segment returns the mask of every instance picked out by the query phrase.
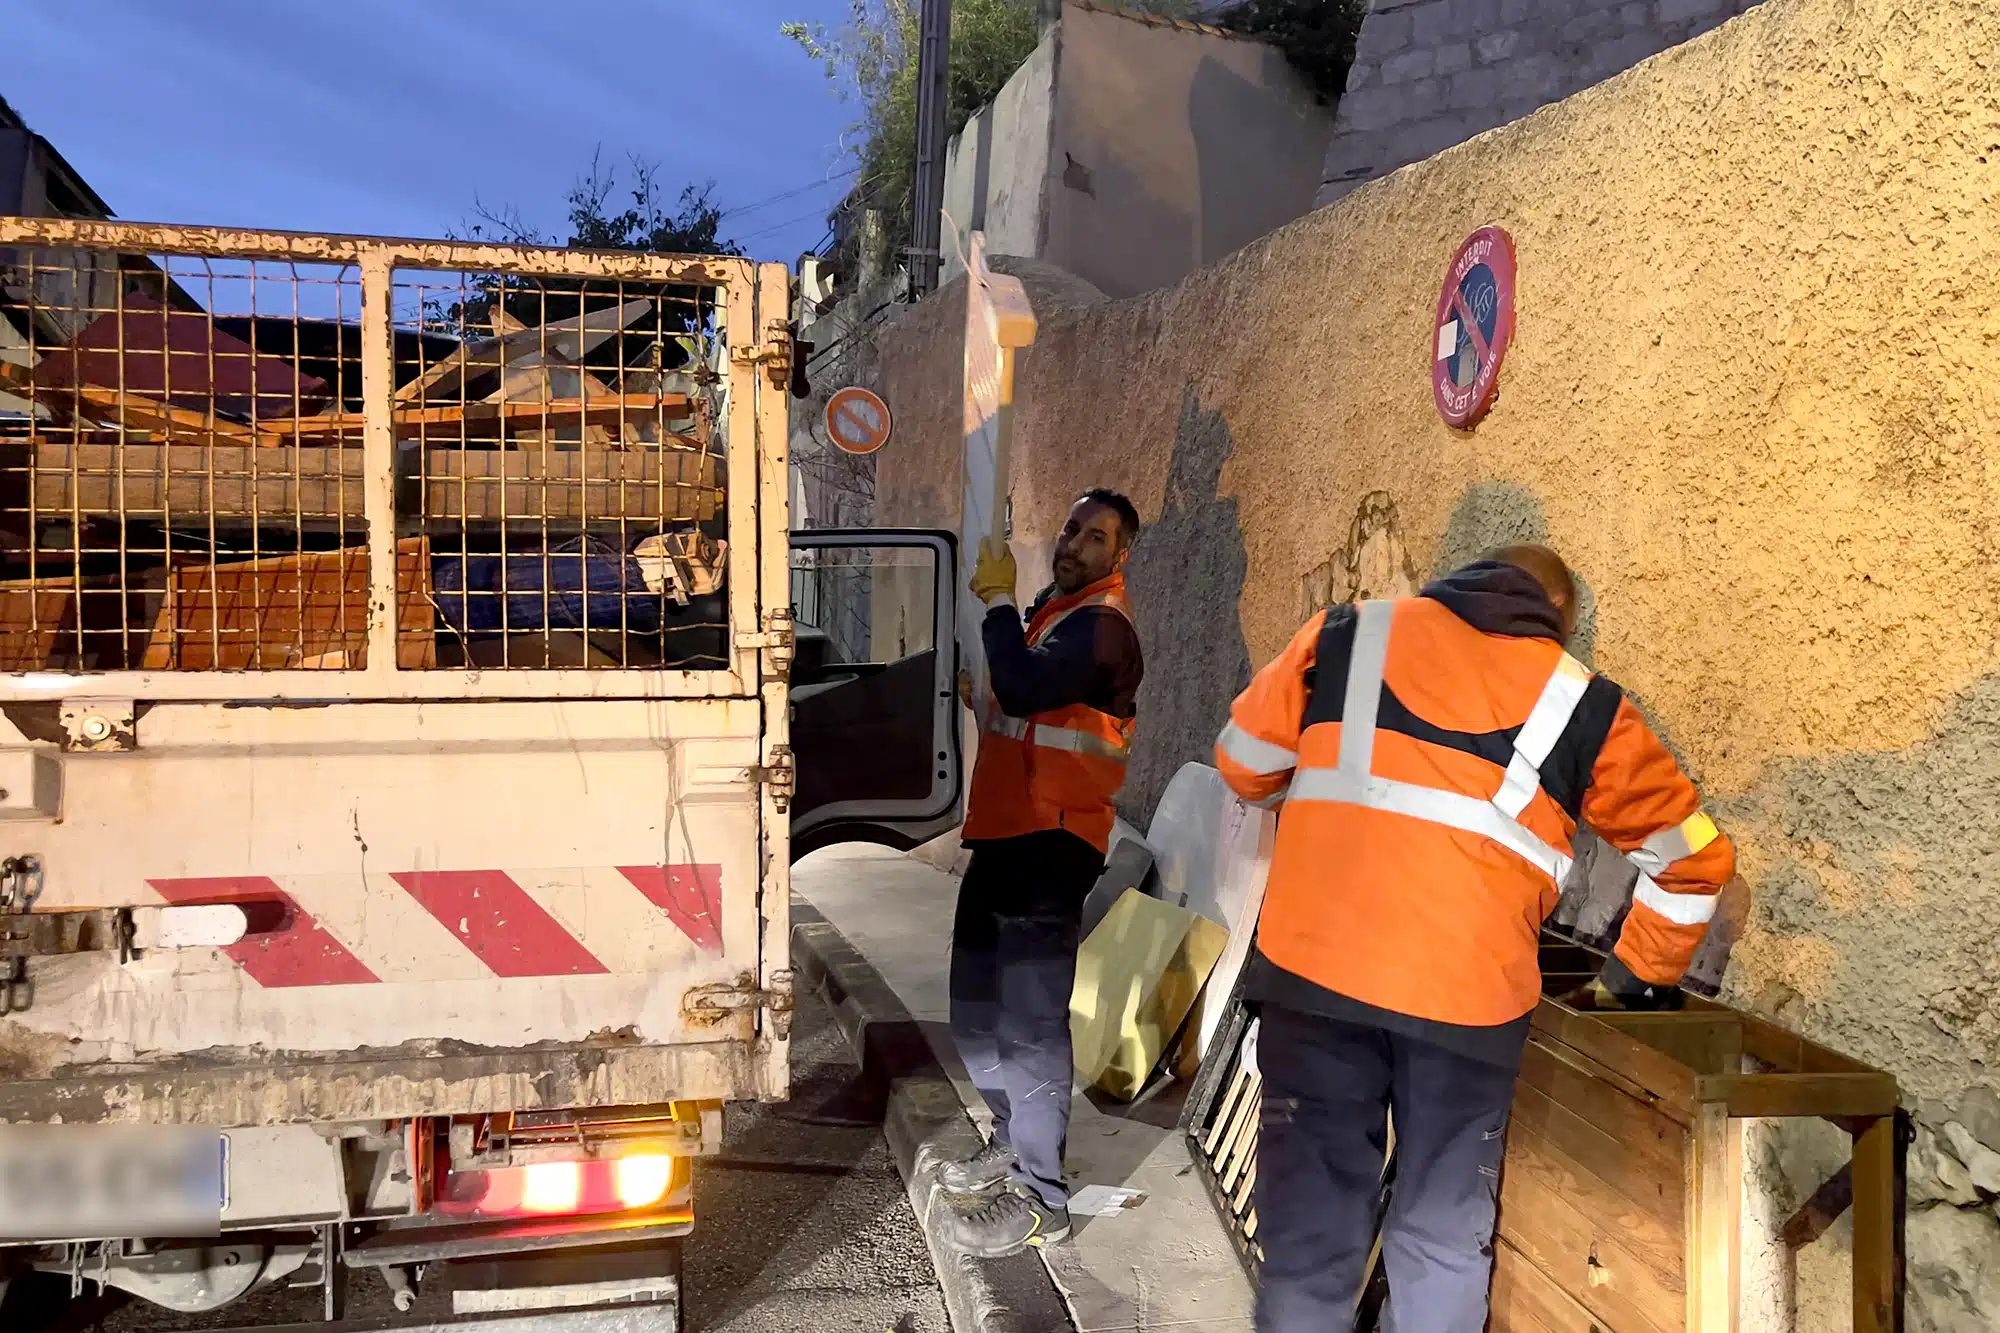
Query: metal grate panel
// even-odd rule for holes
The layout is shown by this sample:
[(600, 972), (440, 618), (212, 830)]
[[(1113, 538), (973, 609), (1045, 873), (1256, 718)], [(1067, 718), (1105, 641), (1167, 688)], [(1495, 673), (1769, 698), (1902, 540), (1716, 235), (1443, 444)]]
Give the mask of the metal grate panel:
[[(376, 692), (438, 694), (391, 684), (401, 672), (447, 673), (469, 682), (490, 669), (742, 673), (732, 622), (754, 625), (754, 598), (730, 592), (730, 545), (755, 546), (757, 521), (730, 508), (729, 398), (759, 396), (755, 268), (739, 261), (29, 219), (0, 219), (0, 671), (44, 674), (147, 673), (156, 696), (160, 674), (371, 673)], [(746, 404), (735, 440), (755, 444), (754, 414)]]

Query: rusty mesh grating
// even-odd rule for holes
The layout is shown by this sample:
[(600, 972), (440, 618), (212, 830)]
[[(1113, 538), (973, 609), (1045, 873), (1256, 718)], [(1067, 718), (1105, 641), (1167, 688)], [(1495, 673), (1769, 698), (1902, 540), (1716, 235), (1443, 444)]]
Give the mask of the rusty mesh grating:
[(0, 248), (0, 672), (359, 670), (367, 665), (370, 584), (364, 350), (371, 337), (391, 345), (387, 426), (393, 437), (397, 667), (408, 669), (542, 667), (718, 668), (727, 664), (719, 289), (688, 283), (403, 270), (394, 277), (389, 315), (363, 314), (360, 265), (43, 245)]
[(437, 664), (503, 668), (570, 666), (701, 669), (726, 666), (725, 564), (719, 435), (719, 292), (707, 286), (621, 280), (401, 270), (394, 287), (397, 328), (394, 416), (399, 463), (397, 510), (429, 543), (438, 639)]

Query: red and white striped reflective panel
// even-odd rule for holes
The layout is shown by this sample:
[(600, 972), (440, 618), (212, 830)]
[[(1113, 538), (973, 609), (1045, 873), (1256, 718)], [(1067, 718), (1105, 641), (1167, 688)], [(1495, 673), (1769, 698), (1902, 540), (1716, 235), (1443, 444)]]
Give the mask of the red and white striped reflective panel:
[[(599, 957), (611, 941), (601, 937), (595, 950), (561, 921), (509, 872), (498, 870), (430, 870), (367, 876), (369, 886), (392, 883), (450, 935), (465, 952), (455, 960), (443, 958), (438, 976), (522, 978), (597, 975), (645, 966), (625, 948), (623, 957)], [(173, 905), (243, 904), (249, 923), (245, 938), (220, 950), (261, 987), (281, 987), (365, 984), (422, 977), (383, 977), (360, 956), (371, 952), (353, 935), (344, 940), (273, 877), (240, 877), (149, 879), (150, 886)], [(722, 952), (720, 864), (684, 864), (585, 872), (589, 877), (612, 876), (642, 912), (654, 909), (702, 952)]]

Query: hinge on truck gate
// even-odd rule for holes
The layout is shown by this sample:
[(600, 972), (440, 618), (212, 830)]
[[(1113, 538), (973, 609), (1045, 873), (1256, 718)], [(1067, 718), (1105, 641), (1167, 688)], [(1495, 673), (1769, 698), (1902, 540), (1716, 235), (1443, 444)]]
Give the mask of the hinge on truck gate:
[[(26, 913), (40, 893), (42, 882), (42, 866), (37, 856), (11, 856), (0, 862), (0, 915), (0, 922), (22, 919), (15, 914)], [(0, 1015), (23, 1011), (32, 1004), (33, 986), (27, 975), (26, 950), (16, 951), (11, 946), (11, 932), (0, 926), (0, 999)]]
[(732, 1014), (760, 1011), (769, 1012), (771, 1032), (780, 1040), (789, 1038), (794, 1004), (791, 971), (782, 970), (772, 973), (770, 989), (757, 988), (753, 975), (746, 972), (740, 975), (735, 983), (712, 983), (693, 987), (684, 993), (682, 1008), (684, 1018), (691, 1026), (712, 1027)]
[(0, 860), (0, 1015), (25, 1011), (32, 1006), (35, 990), (28, 972), (28, 959), (82, 953), (116, 953), (121, 964), (141, 951), (159, 948), (223, 947), (240, 941), (248, 931), (248, 919), (242, 906), (234, 904), (117, 907), (53, 911), (34, 911), (44, 874), (38, 858), (30, 855)]
[(780, 390), (788, 390), (790, 386), (793, 354), (793, 342), (788, 321), (778, 320), (767, 325), (765, 342), (748, 347), (731, 348), (731, 359), (737, 363), (764, 366), (773, 385)]
[(782, 743), (771, 746), (770, 763), (753, 766), (751, 773), (756, 782), (771, 786), (774, 809), (777, 813), (786, 814), (795, 788), (796, 774), (794, 756), (790, 746)]
[(790, 607), (774, 609), (766, 613), (763, 630), (741, 632), (734, 638), (738, 649), (756, 649), (765, 652), (765, 675), (773, 679), (782, 678), (788, 673), (794, 655), (796, 641), (794, 616)]

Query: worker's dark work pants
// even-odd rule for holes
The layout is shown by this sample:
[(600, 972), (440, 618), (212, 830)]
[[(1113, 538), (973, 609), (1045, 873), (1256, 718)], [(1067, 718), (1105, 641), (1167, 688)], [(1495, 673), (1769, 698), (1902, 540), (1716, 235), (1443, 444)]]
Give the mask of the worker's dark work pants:
[(1479, 1062), (1405, 1035), (1268, 1005), (1263, 1008), (1257, 1047), (1263, 1090), (1255, 1199), (1263, 1257), (1257, 1316), (1259, 1333), (1322, 1333), (1350, 1328), (1374, 1233), (1374, 1215), (1385, 1148), (1387, 1111), (1394, 1110), (1397, 1158), (1391, 1199), (1381, 1238), (1390, 1298), (1384, 1333), (1478, 1333), (1485, 1327), (1499, 1174), (1516, 1070)]
[(1069, 1016), (1082, 904), (1104, 864), (1098, 849), (1067, 831), (1054, 830), (976, 844), (959, 892), (950, 965), (951, 1026), (961, 1057), (993, 1115), (996, 1141), (1010, 1145), (1015, 1153), (1014, 1178), (1053, 1206), (1068, 1206), (1062, 1165), (1073, 1079)]

